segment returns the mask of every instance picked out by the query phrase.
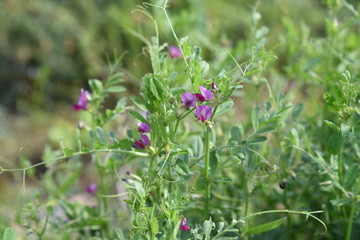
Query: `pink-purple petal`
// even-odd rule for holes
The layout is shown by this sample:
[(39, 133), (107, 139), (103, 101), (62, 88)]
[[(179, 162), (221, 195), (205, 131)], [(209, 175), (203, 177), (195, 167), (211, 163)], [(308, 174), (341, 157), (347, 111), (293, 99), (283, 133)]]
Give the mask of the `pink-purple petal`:
[(201, 86), (199, 86), (201, 92), (205, 99), (206, 100), (212, 100), (213, 96), (211, 90), (207, 90), (205, 87)]
[(148, 133), (150, 132), (150, 128), (148, 124), (144, 123), (139, 123), (138, 126), (138, 131), (141, 133)]
[(78, 100), (78, 104), (74, 104), (73, 106), (73, 110), (78, 111), (82, 110), (86, 110), (87, 108), (87, 95), (89, 95), (89, 92), (88, 91), (84, 91), (84, 89), (81, 89), (81, 93)]
[(205, 105), (201, 105), (196, 108), (196, 112), (195, 113), (199, 121), (200, 120), (201, 122), (205, 122), (205, 121), (210, 119), (212, 115), (212, 110), (210, 106)]
[(201, 94), (198, 93), (194, 94), (197, 100), (197, 101), (202, 102), (203, 102), (207, 99)]
[(170, 58), (174, 59), (176, 58), (180, 58), (182, 57), (182, 53), (179, 47), (172, 45), (168, 47), (168, 50)]
[(182, 94), (182, 103), (183, 103), (185, 108), (194, 107), (195, 107), (196, 103), (196, 100), (194, 95), (189, 92), (186, 92)]
[(141, 134), (141, 141), (149, 147), (151, 146), (151, 144), (150, 140), (148, 136), (143, 134), (142, 136)]
[(184, 231), (189, 231), (190, 229), (190, 227), (186, 225), (187, 220), (186, 219), (185, 217), (182, 221), (181, 226), (180, 224), (180, 229)]

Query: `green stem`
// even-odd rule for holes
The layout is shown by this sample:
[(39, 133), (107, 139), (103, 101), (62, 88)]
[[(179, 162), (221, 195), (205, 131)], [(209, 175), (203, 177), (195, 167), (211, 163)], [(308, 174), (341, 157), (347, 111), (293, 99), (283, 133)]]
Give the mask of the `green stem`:
[(338, 155), (338, 175), (339, 183), (342, 184), (343, 180), (343, 170), (342, 155), (342, 147), (341, 147), (339, 152)]
[(204, 174), (206, 187), (205, 190), (205, 218), (208, 219), (209, 219), (210, 215), (210, 184), (209, 171), (210, 153), (210, 129), (208, 128), (206, 128), (205, 139), (205, 167)]
[(352, 227), (355, 214), (356, 210), (357, 202), (357, 194), (359, 193), (360, 187), (360, 176), (359, 174), (357, 185), (354, 194), (353, 201), (352, 203), (351, 210), (348, 223), (346, 236), (346, 240), (350, 240), (351, 239)]
[(88, 152), (79, 152), (75, 153), (70, 156), (62, 156), (47, 160), (30, 166), (23, 168), (9, 169), (5, 169), (0, 166), (0, 174), (4, 172), (9, 172), (24, 171), (43, 165), (51, 163), (49, 162), (54, 162), (60, 160), (66, 159), (71, 157), (89, 154), (100, 152), (115, 153), (123, 153), (136, 156), (143, 157), (149, 157), (150, 155), (149, 153), (145, 153), (141, 152), (131, 151), (116, 149), (100, 149), (98, 150), (91, 150)]
[(246, 217), (248, 213), (249, 199), (249, 193), (247, 181), (246, 171), (244, 171), (243, 176), (244, 176), (243, 179), (244, 183), (245, 197), (244, 217)]

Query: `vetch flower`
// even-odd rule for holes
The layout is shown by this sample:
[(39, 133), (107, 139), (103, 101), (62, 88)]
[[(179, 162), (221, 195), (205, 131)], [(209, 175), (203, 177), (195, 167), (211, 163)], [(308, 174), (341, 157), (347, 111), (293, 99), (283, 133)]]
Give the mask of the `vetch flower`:
[(87, 193), (92, 194), (96, 194), (97, 186), (95, 183), (91, 183), (88, 187), (87, 185), (86, 191)]
[(217, 90), (217, 87), (213, 81), (211, 85), (213, 90)]
[(143, 149), (147, 148), (151, 146), (151, 144), (150, 140), (147, 135), (142, 134), (141, 137), (141, 139), (133, 143), (132, 147), (136, 148), (137, 149)]
[(187, 221), (185, 217), (182, 221), (181, 226), (180, 224), (180, 229), (184, 231), (186, 231), (190, 230), (190, 228), (187, 224), (186, 226)]
[(212, 92), (210, 91), (212, 90), (207, 90), (205, 87), (201, 86), (199, 86), (201, 93), (200, 95), (200, 93), (196, 93), (195, 96), (198, 101), (201, 102), (212, 100), (213, 96)]
[(81, 89), (81, 93), (79, 97), (78, 104), (74, 104), (73, 106), (73, 110), (78, 111), (82, 110), (86, 110), (87, 108), (87, 96), (89, 93), (88, 91), (84, 91), (84, 89)]
[(138, 126), (138, 131), (141, 133), (148, 133), (150, 132), (150, 128), (148, 124), (144, 123), (139, 123)]
[(196, 100), (194, 95), (189, 92), (186, 92), (182, 94), (182, 103), (183, 103), (185, 108), (195, 107), (196, 103)]
[(149, 120), (149, 117), (151, 112), (152, 111), (148, 110), (146, 112), (146, 120)]
[(168, 50), (170, 58), (174, 59), (176, 58), (180, 58), (182, 57), (182, 53), (179, 47), (172, 45), (168, 47)]
[(211, 118), (212, 114), (212, 108), (210, 106), (204, 105), (201, 105), (197, 106), (195, 114), (199, 120), (203, 123)]

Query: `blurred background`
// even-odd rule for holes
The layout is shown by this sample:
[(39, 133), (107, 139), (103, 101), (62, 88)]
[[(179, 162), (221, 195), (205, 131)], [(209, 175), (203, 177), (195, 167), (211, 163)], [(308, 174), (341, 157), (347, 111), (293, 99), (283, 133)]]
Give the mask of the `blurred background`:
[[(108, 72), (108, 58), (113, 59), (114, 55), (124, 54), (120, 68), (127, 73), (126, 84), (131, 90), (137, 90), (142, 76), (151, 70), (149, 62), (143, 55), (144, 44), (130, 32), (134, 30), (149, 38), (154, 35), (153, 25), (144, 15), (131, 12), (143, 2), (139, 0), (128, 1), (114, 0), (77, 1), (33, 0), (3, 0), (0, 4), (0, 124), (0, 133), (1, 159), (10, 165), (16, 165), (21, 146), (28, 157), (33, 160), (40, 157), (45, 143), (49, 141), (56, 143), (60, 132), (64, 137), (73, 131), (78, 114), (70, 108), (77, 100), (80, 88), (88, 88), (87, 81), (92, 78), (103, 79)], [(175, 0), (170, 2), (169, 12), (176, 31), (179, 37), (189, 36), (192, 43), (202, 47), (204, 59), (210, 61), (225, 56), (219, 56), (222, 52), (218, 51), (219, 47), (235, 47), (250, 39), (253, 8), (257, 6), (257, 10), (262, 16), (260, 23), (267, 26), (263, 29), (267, 35), (267, 45), (278, 48), (280, 38), (286, 34), (286, 25), (289, 20), (295, 25), (307, 24), (312, 35), (320, 36), (324, 35), (326, 6), (319, 0), (291, 1), (287, 0), (247, 1), (230, 0), (221, 3), (215, 0), (201, 1), (183, 1)], [(168, 25), (160, 11), (149, 9), (158, 19), (161, 41), (176, 44)], [(245, 60), (247, 56), (239, 51), (237, 55)], [(152, 2), (160, 5), (162, 1)]]
[[(155, 34), (153, 23), (145, 16), (132, 11), (144, 1), (104, 0), (82, 1), (60, 0), (1, 0), (0, 6), (0, 165), (5, 168), (15, 168), (19, 166), (20, 153), (31, 163), (40, 163), (45, 147), (58, 148), (58, 138), (62, 137), (70, 146), (75, 143), (74, 137), (80, 113), (72, 111), (72, 104), (76, 103), (80, 88), (89, 89), (87, 83), (88, 79), (102, 79), (107, 77), (109, 61), (122, 54), (122, 60), (118, 68), (125, 73), (124, 85), (130, 90), (125, 94), (137, 94), (143, 75), (151, 71), (151, 65), (143, 49), (145, 44), (134, 35), (134, 30), (148, 39)], [(168, 11), (178, 37), (189, 36), (190, 42), (201, 47), (203, 51), (203, 58), (219, 71), (229, 65), (235, 65), (224, 50), (229, 49), (240, 63), (251, 58), (251, 44), (262, 45), (279, 59), (273, 63), (273, 69), (280, 80), (273, 82), (273, 86), (285, 91), (294, 81), (298, 83), (293, 99), (307, 97), (310, 92), (302, 87), (307, 84), (316, 84), (316, 77), (308, 78), (313, 73), (307, 70), (316, 65), (317, 58), (310, 58), (315, 49), (308, 50), (306, 45), (309, 38), (321, 40), (328, 34), (327, 21), (329, 14), (327, 3), (337, 1), (307, 0), (296, 1), (290, 0), (229, 0), (225, 1), (211, 0), (171, 0)], [(0, 222), (15, 221), (6, 206), (16, 205), (13, 200), (22, 202), (21, 176), (15, 176), (7, 173), (0, 175)], [(161, 43), (177, 44), (161, 11), (148, 8), (158, 22)], [(353, 14), (345, 7), (336, 13), (339, 20)], [(109, 98), (109, 105), (115, 99), (121, 95), (116, 95)], [(360, 3), (356, 0), (346, 1), (355, 6)], [(37, 174), (41, 175), (43, 168), (37, 168)], [(162, 4), (162, 1), (152, 1), (153, 4)], [(356, 37), (355, 44), (347, 45), (356, 49)], [(319, 89), (319, 99), (323, 95)], [(260, 14), (254, 15), (254, 9)], [(343, 37), (348, 40), (349, 34)]]

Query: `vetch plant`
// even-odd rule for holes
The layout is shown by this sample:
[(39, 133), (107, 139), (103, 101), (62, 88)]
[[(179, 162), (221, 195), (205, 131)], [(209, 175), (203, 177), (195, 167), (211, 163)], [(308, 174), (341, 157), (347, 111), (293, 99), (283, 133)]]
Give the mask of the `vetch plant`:
[[(202, 48), (193, 45), (188, 37), (178, 38), (167, 11), (168, 0), (162, 5), (144, 4), (132, 12), (144, 14), (154, 25), (155, 36), (149, 38), (131, 30), (144, 44), (145, 61), (149, 61), (153, 70), (141, 77), (140, 92), (127, 99), (120, 94), (126, 89), (121, 85), (128, 72), (116, 69), (120, 59), (116, 57), (107, 78), (89, 80), (89, 91), (81, 90), (81, 94), (73, 109), (77, 111), (82, 110), (82, 127), (76, 130), (76, 146), (59, 139), (60, 151), (46, 149), (41, 163), (29, 166), (23, 157), (19, 169), (1, 168), (1, 172), (19, 171), (30, 176), (33, 168), (44, 164), (47, 170), (40, 185), (47, 191), (35, 203), (24, 205), (21, 217), (22, 225), (41, 239), (62, 234), (66, 238), (97, 239), (218, 239), (291, 238), (295, 229), (300, 229), (300, 236), (305, 237), (326, 234), (328, 222), (334, 226), (333, 218), (338, 219), (346, 231), (338, 235), (350, 240), (358, 221), (358, 204), (360, 188), (359, 165), (356, 161), (360, 149), (358, 145), (359, 92), (358, 75), (345, 71), (334, 84), (327, 83), (324, 98), (324, 108), (319, 118), (302, 119), (304, 104), (288, 102), (292, 97), (275, 86), (278, 82), (287, 78), (274, 71), (272, 61), (277, 58), (266, 47), (268, 28), (259, 26), (260, 15), (255, 9), (252, 16), (251, 41), (239, 44), (228, 52), (222, 61), (215, 59), (209, 63), (203, 60)], [(156, 17), (159, 10), (165, 17), (177, 46), (162, 42)], [(84, 160), (96, 173), (96, 180), (85, 189), (78, 187), (78, 181), (84, 168)], [(92, 204), (74, 202), (79, 192), (97, 202)], [(105, 102), (109, 95), (119, 100), (111, 105)], [(307, 67), (319, 64), (316, 57)], [(236, 60), (247, 57), (248, 61), (240, 63)], [(318, 139), (323, 132), (326, 137)], [(330, 211), (331, 204), (337, 208)]]

